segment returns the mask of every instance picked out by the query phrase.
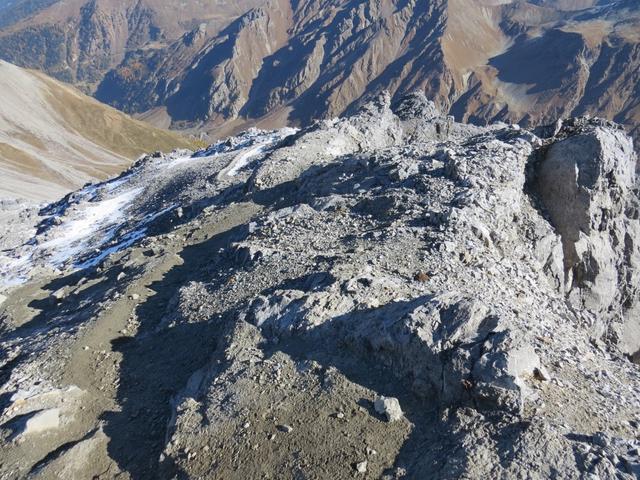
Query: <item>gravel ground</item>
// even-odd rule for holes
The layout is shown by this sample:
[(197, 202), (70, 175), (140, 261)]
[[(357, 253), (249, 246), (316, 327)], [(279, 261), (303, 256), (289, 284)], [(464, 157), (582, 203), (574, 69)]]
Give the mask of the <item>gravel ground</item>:
[(353, 117), (320, 123), (304, 131), (249, 132), (196, 153), (184, 152), (145, 158), (116, 180), (87, 187), (15, 225), (38, 224), (37, 232), (20, 234), (1, 259), (2, 306), (0, 478), (309, 478), (494, 478), (631, 479), (640, 475), (640, 370), (634, 359), (638, 350), (638, 202), (634, 153), (629, 139), (616, 125), (595, 119), (573, 119), (533, 133), (506, 124), (480, 128), (453, 123), (417, 94), (391, 108), (385, 95)]

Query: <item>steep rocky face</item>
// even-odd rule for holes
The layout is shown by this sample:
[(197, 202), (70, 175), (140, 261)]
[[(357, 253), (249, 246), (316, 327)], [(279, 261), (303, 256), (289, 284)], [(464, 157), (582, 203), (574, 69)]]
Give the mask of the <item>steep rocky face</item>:
[(640, 250), (636, 241), (640, 236), (639, 210), (636, 175), (637, 158), (631, 141), (622, 131), (612, 132), (579, 124), (559, 125), (558, 136), (570, 134), (569, 138), (556, 142), (546, 152), (538, 167), (537, 190), (552, 223), (561, 237), (563, 250), (564, 289), (570, 302), (578, 309), (592, 311), (596, 320), (594, 328), (599, 329), (598, 335), (604, 333), (614, 336), (628, 353), (634, 354), (640, 344), (640, 321), (638, 315), (638, 268), (640, 264)]
[(107, 72), (122, 62), (127, 52), (136, 49), (162, 46), (166, 41), (173, 41), (181, 35), (201, 23), (209, 24), (211, 32), (216, 32), (230, 20), (245, 12), (249, 7), (261, 4), (260, 0), (248, 0), (237, 2), (218, 2), (214, 5), (195, 1), (172, 4), (151, 0), (144, 1), (130, 0), (121, 1), (105, 0), (74, 0), (69, 2), (53, 1), (40, 3), (31, 7), (27, 16), (19, 14), (22, 3), (5, 8), (16, 16), (0, 33), (0, 57), (11, 62), (25, 67), (41, 69), (62, 80), (78, 84), (92, 92)]
[(517, 478), (538, 477), (631, 479), (639, 476), (640, 369), (632, 360), (640, 345), (637, 328), (638, 189), (632, 143), (616, 124), (596, 119), (573, 119), (533, 133), (505, 123), (482, 128), (455, 123), (417, 92), (392, 107), (391, 95), (385, 93), (352, 116), (318, 123), (301, 131), (249, 131), (193, 154), (185, 151), (145, 158), (117, 179), (85, 188), (40, 211), (36, 235), (28, 242), (10, 242), (5, 232), (0, 266), (3, 357), (0, 393), (8, 401), (1, 418), (0, 471), (7, 477), (93, 476), (104, 471), (123, 478), (300, 478)]
[(209, 121), (215, 125), (238, 116), (242, 107), (247, 103), (252, 86), (259, 73), (264, 58), (280, 48), (285, 43), (290, 14), (288, 2), (280, 0), (271, 0), (265, 7), (253, 10), (241, 18), (221, 34), (227, 40), (221, 41), (220, 37), (212, 43), (205, 45), (183, 77), (170, 84), (172, 94), (166, 101), (168, 113), (176, 121), (188, 121), (195, 118)]

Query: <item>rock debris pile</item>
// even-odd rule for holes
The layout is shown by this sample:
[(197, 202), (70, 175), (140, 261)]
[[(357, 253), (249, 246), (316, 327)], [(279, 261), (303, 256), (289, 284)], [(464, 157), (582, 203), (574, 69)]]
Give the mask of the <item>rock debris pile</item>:
[[(425, 97), (414, 93), (394, 107), (385, 94), (352, 117), (325, 121), (299, 132), (253, 132), (191, 156), (184, 152), (148, 157), (118, 179), (49, 207), (31, 243), (7, 252), (6, 258), (16, 263), (31, 251), (41, 276), (11, 282), (3, 306), (2, 398), (7, 398), (2, 423), (1, 477), (51, 477), (61, 473), (102, 478), (502, 478), (631, 479), (640, 476), (640, 310), (640, 203), (633, 143), (620, 127), (598, 119), (576, 118), (533, 132), (503, 124), (482, 128), (459, 124), (438, 113)], [(61, 260), (50, 238), (88, 209), (114, 198), (123, 199), (117, 225), (104, 221)]]

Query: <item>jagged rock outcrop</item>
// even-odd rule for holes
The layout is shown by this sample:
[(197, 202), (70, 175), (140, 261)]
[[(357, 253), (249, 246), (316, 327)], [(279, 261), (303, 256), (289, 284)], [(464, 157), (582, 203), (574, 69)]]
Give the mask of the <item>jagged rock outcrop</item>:
[[(635, 228), (638, 194), (630, 139), (616, 125), (597, 119), (574, 119), (534, 133), (505, 123), (483, 128), (457, 124), (418, 93), (394, 104), (385, 93), (352, 117), (322, 122), (302, 131), (247, 132), (194, 154), (184, 151), (144, 158), (117, 180), (90, 186), (42, 210), (36, 236), (0, 257), (0, 275), (6, 299), (2, 306), (2, 394), (11, 394), (0, 424), (8, 432), (20, 427), (21, 399), (31, 405), (51, 397), (46, 409), (58, 409), (60, 423), (17, 442), (8, 434), (1, 438), (2, 474), (16, 477), (66, 471), (93, 475), (108, 467), (114, 476), (175, 478), (344, 477), (401, 478), (635, 478), (640, 472), (637, 434), (640, 423), (640, 371), (631, 354), (640, 346), (633, 335), (636, 277)], [(83, 461), (83, 451), (90, 451), (95, 463)]]
[(609, 125), (596, 122), (559, 122), (557, 135), (566, 138), (554, 142), (544, 153), (537, 168), (536, 188), (543, 206), (562, 240), (564, 275), (564, 289), (570, 302), (577, 309), (591, 311), (597, 319), (598, 336), (608, 329), (607, 334), (615, 336), (631, 355), (640, 345), (638, 334), (640, 327), (638, 314), (640, 251), (637, 241), (640, 234), (636, 172), (638, 160), (631, 141), (623, 131)]

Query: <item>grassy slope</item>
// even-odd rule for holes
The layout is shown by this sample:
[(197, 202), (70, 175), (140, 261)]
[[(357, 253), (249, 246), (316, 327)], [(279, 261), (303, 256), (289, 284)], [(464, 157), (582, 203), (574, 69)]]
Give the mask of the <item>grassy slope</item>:
[[(15, 75), (19, 80), (6, 84), (0, 93), (0, 103), (4, 96), (24, 96), (32, 101), (22, 103), (21, 112), (12, 111), (8, 101), (0, 106), (0, 116), (10, 119), (0, 124), (0, 171), (4, 179), (0, 187), (0, 198), (26, 198), (36, 200), (52, 200), (81, 186), (88, 181), (106, 179), (124, 170), (141, 154), (156, 151), (170, 151), (176, 148), (194, 148), (194, 142), (173, 132), (162, 130), (132, 118), (81, 93), (72, 87), (52, 79), (39, 72), (24, 71), (5, 64), (0, 66), (4, 75)], [(45, 117), (50, 120), (46, 129), (36, 120)], [(22, 120), (11, 123), (14, 115)]]
[(176, 133), (156, 128), (146, 123), (136, 120), (121, 112), (81, 93), (72, 87), (52, 79), (39, 72), (32, 72), (43, 80), (49, 87), (49, 103), (64, 120), (68, 128), (72, 129), (90, 141), (116, 154), (129, 158), (134, 158), (143, 153), (159, 150), (164, 151), (180, 148), (193, 148), (193, 142), (186, 138)]

